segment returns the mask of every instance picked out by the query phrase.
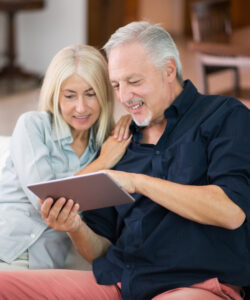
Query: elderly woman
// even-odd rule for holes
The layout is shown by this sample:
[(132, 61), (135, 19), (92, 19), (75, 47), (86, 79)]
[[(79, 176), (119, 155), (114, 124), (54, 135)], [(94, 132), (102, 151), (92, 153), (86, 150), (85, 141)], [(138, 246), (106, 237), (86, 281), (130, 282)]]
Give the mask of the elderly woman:
[(71, 243), (66, 233), (53, 230), (42, 220), (38, 198), (27, 189), (27, 185), (38, 182), (61, 178), (97, 170), (110, 168), (116, 164), (123, 155), (130, 141), (128, 128), (130, 121), (130, 117), (123, 117), (118, 123), (112, 136), (110, 136), (114, 128), (113, 113), (113, 93), (109, 81), (106, 61), (99, 51), (90, 46), (70, 46), (59, 51), (52, 60), (47, 70), (41, 90), (40, 99), (40, 111), (27, 112), (20, 117), (17, 123), (11, 139), (10, 155), (3, 170), (2, 179), (0, 186), (0, 238), (1, 242), (0, 253), (0, 270), (9, 269), (26, 269), (63, 268), (66, 256)]

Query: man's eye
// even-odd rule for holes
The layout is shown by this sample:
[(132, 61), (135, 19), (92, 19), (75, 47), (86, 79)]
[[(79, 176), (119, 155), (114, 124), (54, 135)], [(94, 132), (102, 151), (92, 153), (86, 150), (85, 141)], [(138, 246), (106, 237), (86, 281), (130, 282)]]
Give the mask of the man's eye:
[(136, 80), (134, 81), (130, 81), (129, 83), (133, 85), (137, 84), (141, 81), (140, 80)]

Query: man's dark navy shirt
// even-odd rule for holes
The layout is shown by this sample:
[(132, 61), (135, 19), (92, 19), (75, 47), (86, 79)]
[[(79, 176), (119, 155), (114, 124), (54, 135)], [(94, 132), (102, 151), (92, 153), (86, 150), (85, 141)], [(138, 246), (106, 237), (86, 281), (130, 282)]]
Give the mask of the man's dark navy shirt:
[(114, 169), (130, 172), (141, 173), (182, 184), (199, 186), (212, 184), (220, 186), (232, 201), (242, 208), (246, 215), (246, 220), (241, 227), (235, 230), (229, 230), (219, 227), (200, 224), (184, 218), (168, 210), (142, 195), (133, 194), (136, 203), (86, 212), (84, 217), (89, 226), (96, 232), (108, 238), (113, 244), (108, 250), (105, 256), (95, 260), (93, 264), (93, 270), (98, 283), (103, 284), (111, 284), (121, 281), (123, 299), (131, 300), (136, 299), (150, 299), (158, 294), (170, 289), (187, 286), (212, 278), (217, 277), (221, 282), (241, 286), (250, 285), (250, 127), (250, 111), (236, 99), (222, 96), (200, 95), (190, 81), (186, 81), (183, 91), (165, 112), (167, 123), (166, 129), (156, 145), (140, 144), (141, 133), (139, 127), (132, 123), (131, 128), (133, 139), (125, 155)]

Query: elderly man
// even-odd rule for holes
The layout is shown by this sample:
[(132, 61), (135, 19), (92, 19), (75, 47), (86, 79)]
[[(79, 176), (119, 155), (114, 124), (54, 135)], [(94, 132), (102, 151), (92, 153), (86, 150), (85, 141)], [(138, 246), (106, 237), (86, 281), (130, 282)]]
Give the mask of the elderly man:
[(249, 223), (250, 209), (250, 111), (235, 98), (201, 95), (190, 81), (182, 81), (181, 66), (178, 51), (169, 34), (162, 27), (144, 22), (134, 22), (117, 30), (104, 47), (108, 57), (110, 80), (118, 98), (132, 116), (133, 120), (130, 128), (133, 135), (133, 139), (124, 156), (114, 169), (108, 172), (136, 199), (136, 203), (86, 212), (83, 221), (77, 213), (78, 205), (69, 200), (65, 207), (66, 199), (62, 198), (52, 206), (53, 200), (48, 198), (42, 206), (43, 219), (55, 229), (67, 232), (81, 255), (93, 263), (93, 272), (77, 271), (34, 271), (5, 273), (0, 276), (0, 297), (9, 293), (23, 299), (28, 296), (40, 300), (45, 294), (48, 299), (118, 299), (197, 300), (242, 299), (241, 288), (250, 284), (250, 227)]

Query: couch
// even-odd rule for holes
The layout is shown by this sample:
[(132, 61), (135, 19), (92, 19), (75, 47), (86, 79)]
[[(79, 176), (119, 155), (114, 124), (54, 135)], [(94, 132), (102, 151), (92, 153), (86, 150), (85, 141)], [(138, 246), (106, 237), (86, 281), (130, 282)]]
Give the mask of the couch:
[[(87, 270), (91, 270), (91, 265), (80, 256), (72, 245), (72, 247), (71, 247), (65, 263), (65, 269)], [(1, 172), (3, 167), (5, 163), (5, 161), (8, 155), (10, 142), (10, 137), (8, 136), (0, 136), (0, 181), (1, 179)]]

